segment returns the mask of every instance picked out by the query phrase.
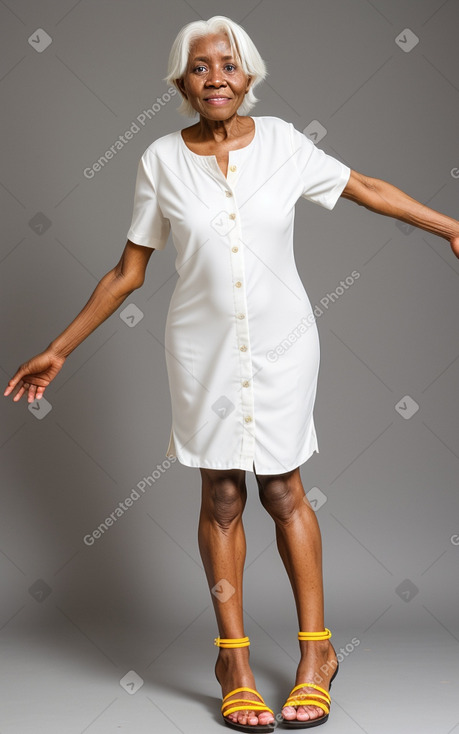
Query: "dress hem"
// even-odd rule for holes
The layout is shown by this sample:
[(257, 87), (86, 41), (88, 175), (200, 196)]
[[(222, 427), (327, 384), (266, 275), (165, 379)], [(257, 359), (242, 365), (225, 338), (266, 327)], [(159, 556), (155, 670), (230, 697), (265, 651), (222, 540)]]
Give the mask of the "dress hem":
[(182, 465), (193, 468), (203, 468), (219, 470), (225, 470), (238, 469), (248, 471), (258, 474), (265, 474), (276, 475), (286, 473), (300, 466), (309, 460), (314, 453), (319, 453), (317, 439), (314, 440), (312, 448), (309, 448), (302, 459), (298, 460), (280, 471), (278, 467), (274, 468), (263, 468), (254, 470), (255, 461), (253, 457), (249, 458), (245, 461), (244, 460), (233, 462), (223, 462), (219, 463), (197, 459), (185, 459), (177, 449), (175, 445), (173, 434), (173, 429), (171, 429), (169, 444), (165, 456), (169, 459), (176, 458)]

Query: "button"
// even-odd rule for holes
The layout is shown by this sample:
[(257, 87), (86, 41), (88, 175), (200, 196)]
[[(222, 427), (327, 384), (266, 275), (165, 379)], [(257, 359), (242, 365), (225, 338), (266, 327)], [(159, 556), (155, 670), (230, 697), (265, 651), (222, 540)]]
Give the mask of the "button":
[(229, 215), (229, 219), (234, 220), (236, 219), (236, 214), (234, 213), (230, 213)]
[(250, 416), (245, 416), (244, 420), (247, 424), (248, 423), (252, 421), (252, 417)]
[(250, 384), (249, 381), (246, 380), (242, 382), (242, 386), (245, 387), (249, 387)]
[(237, 170), (237, 166), (235, 165), (231, 165), (230, 167), (230, 171), (233, 172), (235, 172)]
[(235, 284), (236, 287), (239, 288), (243, 285), (242, 284), (241, 281), (237, 281)]
[(225, 195), (226, 193), (226, 197), (232, 197), (233, 195), (231, 191), (226, 190)]
[(236, 317), (239, 319), (243, 319), (245, 318), (245, 314), (240, 312), (236, 314)]
[(244, 352), (247, 351), (247, 346), (245, 345), (241, 345), (240, 347), (240, 351)]
[(232, 252), (234, 253), (238, 252), (238, 248), (239, 249), (237, 246), (233, 246), (232, 248)]

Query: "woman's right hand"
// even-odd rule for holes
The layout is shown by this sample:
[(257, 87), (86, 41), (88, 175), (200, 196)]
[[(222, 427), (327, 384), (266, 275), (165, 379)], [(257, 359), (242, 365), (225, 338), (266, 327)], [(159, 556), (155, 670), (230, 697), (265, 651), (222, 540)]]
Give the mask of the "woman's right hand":
[(140, 287), (144, 281), (146, 266), (154, 248), (140, 246), (128, 240), (119, 263), (102, 277), (83, 309), (66, 329), (41, 353), (21, 365), (8, 383), (3, 395), (8, 396), (16, 389), (13, 399), (16, 403), (27, 392), (29, 403), (41, 398), (46, 388), (63, 366), (66, 356), (62, 356), (60, 347), (67, 356), (90, 334), (119, 307), (133, 290)]
[(21, 365), (20, 366), (13, 377), (9, 380), (8, 385), (4, 392), (4, 396), (10, 395), (17, 386), (18, 390), (12, 399), (15, 402), (19, 401), (24, 394), (28, 393), (28, 403), (41, 398), (46, 388), (58, 373), (62, 367), (66, 358), (57, 354), (49, 348), (37, 355)]

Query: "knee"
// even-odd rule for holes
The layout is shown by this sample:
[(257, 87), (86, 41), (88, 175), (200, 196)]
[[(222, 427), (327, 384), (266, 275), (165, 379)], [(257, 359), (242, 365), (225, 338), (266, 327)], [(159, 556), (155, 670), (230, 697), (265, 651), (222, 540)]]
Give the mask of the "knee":
[(263, 506), (277, 523), (289, 524), (298, 508), (298, 503), (302, 501), (302, 496), (304, 496), (304, 490), (300, 489), (297, 483), (292, 476), (292, 472), (285, 475), (269, 476), (262, 479), (257, 476), (260, 500)]
[(227, 528), (242, 515), (246, 503), (247, 493), (245, 482), (243, 478), (232, 473), (216, 472), (212, 470), (202, 470), (203, 480), (203, 511), (207, 513), (213, 521), (223, 528)]

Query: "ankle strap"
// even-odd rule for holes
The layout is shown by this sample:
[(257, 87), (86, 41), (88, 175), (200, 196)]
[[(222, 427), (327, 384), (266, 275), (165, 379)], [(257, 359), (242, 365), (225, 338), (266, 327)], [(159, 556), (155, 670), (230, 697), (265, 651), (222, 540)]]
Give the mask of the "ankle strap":
[(331, 631), (327, 627), (325, 630), (318, 632), (304, 632), (298, 631), (298, 640), (302, 641), (311, 640), (322, 640), (329, 639), (332, 635)]
[(235, 648), (246, 647), (250, 645), (250, 641), (248, 636), (241, 638), (222, 638), (218, 637), (214, 639), (214, 644), (219, 647), (226, 648)]

